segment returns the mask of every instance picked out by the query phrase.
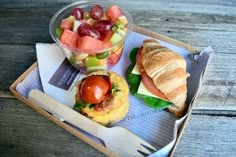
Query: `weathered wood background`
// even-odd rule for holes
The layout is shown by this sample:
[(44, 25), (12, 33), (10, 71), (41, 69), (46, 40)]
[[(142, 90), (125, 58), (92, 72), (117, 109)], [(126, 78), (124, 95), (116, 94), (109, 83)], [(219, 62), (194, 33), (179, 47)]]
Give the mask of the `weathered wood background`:
[[(134, 20), (134, 24), (190, 44), (196, 47), (203, 48), (210, 45), (215, 49), (215, 53), (210, 63), (196, 104), (193, 108), (193, 112), (175, 153), (174, 156), (236, 156), (236, 87), (236, 1), (232, 0), (223, 1), (217, 0), (198, 0), (194, 1), (176, 0), (148, 0), (137, 0), (133, 1), (123, 0), (118, 1), (112, 0), (127, 9), (132, 15)], [(0, 156), (6, 157), (11, 156), (104, 156), (104, 155), (79, 139), (62, 129), (16, 99), (12, 99), (9, 91), (9, 87), (14, 81), (21, 74), (32, 64), (36, 61), (35, 46), (35, 42), (51, 43), (53, 42), (49, 35), (48, 26), (51, 17), (58, 9), (73, 1), (69, 0), (1, 0), (0, 3), (0, 110)]]

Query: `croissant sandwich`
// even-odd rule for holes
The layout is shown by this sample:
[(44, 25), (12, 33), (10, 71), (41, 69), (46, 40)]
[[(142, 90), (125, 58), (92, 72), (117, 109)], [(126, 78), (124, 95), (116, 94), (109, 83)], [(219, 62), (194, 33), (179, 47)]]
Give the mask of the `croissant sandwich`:
[[(187, 95), (187, 83), (186, 62), (182, 56), (175, 52), (159, 44), (160, 43), (153, 39), (145, 39), (142, 46), (137, 52), (136, 57), (136, 64), (132, 63), (128, 69), (126, 74), (128, 81), (131, 85), (132, 88), (131, 93), (139, 97), (143, 98), (146, 103), (152, 106), (159, 108), (168, 108), (169, 111), (173, 113), (178, 117), (182, 116), (186, 107), (185, 103)], [(134, 76), (136, 76), (136, 80), (138, 80), (137, 74), (141, 75), (140, 76), (140, 82), (136, 90), (134, 87)]]

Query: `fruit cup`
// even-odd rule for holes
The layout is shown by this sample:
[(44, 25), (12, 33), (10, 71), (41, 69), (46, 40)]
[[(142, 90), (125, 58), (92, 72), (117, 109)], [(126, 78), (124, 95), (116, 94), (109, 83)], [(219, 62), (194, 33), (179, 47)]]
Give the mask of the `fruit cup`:
[(132, 18), (128, 12), (118, 6), (118, 5), (103, 1), (88, 1), (79, 1), (66, 6), (57, 12), (52, 18), (50, 22), (49, 29), (50, 34), (54, 41), (61, 46), (63, 50), (65, 55), (73, 66), (85, 73), (89, 73), (93, 71), (102, 70), (107, 70), (111, 68), (117, 64), (122, 54), (125, 40), (131, 31), (133, 26), (133, 22)]

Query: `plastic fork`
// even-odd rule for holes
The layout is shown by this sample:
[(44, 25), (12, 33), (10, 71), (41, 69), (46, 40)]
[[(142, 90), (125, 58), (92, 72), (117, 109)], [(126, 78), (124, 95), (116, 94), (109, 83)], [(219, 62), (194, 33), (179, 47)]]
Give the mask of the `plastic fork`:
[(37, 89), (32, 89), (27, 97), (35, 104), (47, 111), (51, 113), (55, 116), (63, 119), (73, 125), (99, 138), (104, 142), (106, 147), (120, 156), (125, 157), (136, 157), (147, 156), (157, 150), (151, 145), (144, 140), (139, 137), (126, 129), (122, 127), (110, 127), (112, 128), (105, 127), (91, 120), (68, 107), (55, 100)]

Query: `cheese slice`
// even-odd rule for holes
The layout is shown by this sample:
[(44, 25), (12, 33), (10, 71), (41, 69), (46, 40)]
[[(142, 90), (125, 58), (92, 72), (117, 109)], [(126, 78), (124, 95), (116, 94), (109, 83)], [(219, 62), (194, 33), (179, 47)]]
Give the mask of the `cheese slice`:
[[(141, 80), (139, 87), (137, 91), (137, 93), (144, 95), (153, 97), (158, 98), (160, 98), (156, 96), (150, 92), (148, 90), (144, 85), (142, 81)], [(131, 74), (141, 75), (139, 68), (137, 64), (135, 64), (135, 65), (131, 73), (133, 73)]]
[(141, 80), (137, 93), (144, 95), (153, 97), (157, 98), (161, 99), (160, 98), (156, 96), (147, 90), (147, 89), (144, 85), (142, 81)]
[(131, 73), (133, 74), (140, 75), (141, 75), (139, 68), (137, 64), (136, 63)]

